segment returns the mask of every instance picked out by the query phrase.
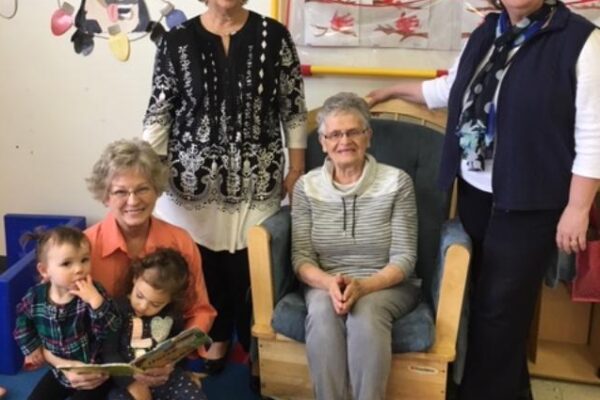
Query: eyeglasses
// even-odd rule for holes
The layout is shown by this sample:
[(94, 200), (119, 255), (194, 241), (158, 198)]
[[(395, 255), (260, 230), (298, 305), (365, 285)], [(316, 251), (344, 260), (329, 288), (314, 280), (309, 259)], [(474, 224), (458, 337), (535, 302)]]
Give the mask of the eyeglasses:
[(321, 135), (326, 139), (335, 142), (341, 140), (345, 135), (349, 139), (354, 139), (366, 133), (369, 129), (350, 129), (346, 131), (335, 130), (329, 133)]
[(132, 190), (120, 189), (115, 189), (108, 194), (118, 200), (123, 201), (127, 200), (132, 195), (139, 199), (143, 199), (147, 197), (154, 192), (151, 186), (143, 186)]

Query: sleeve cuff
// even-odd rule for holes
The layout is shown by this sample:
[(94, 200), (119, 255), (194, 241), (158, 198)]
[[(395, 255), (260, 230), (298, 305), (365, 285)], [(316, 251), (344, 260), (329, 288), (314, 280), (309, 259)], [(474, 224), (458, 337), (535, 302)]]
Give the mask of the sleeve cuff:
[(159, 156), (166, 156), (167, 154), (168, 134), (166, 128), (158, 124), (153, 124), (145, 127), (142, 136), (143, 140), (149, 143), (151, 146)]
[(307, 258), (300, 258), (302, 259), (294, 260), (293, 260), (292, 264), (294, 272), (296, 275), (300, 267), (301, 266), (305, 264), (318, 265), (314, 260)]
[(286, 143), (288, 148), (297, 149), (305, 149), (307, 146), (306, 117), (306, 114), (299, 114), (291, 120), (286, 123)]
[(26, 344), (20, 346), (20, 348), (24, 356), (27, 356), (31, 354), (40, 347), (42, 346), (41, 342), (37, 339), (32, 340)]
[(389, 265), (390, 265), (402, 271), (407, 279), (413, 275), (415, 267), (414, 262), (410, 262), (408, 259), (404, 258), (400, 258), (396, 259), (391, 259)]
[[(597, 157), (582, 157), (578, 155), (575, 160), (572, 169), (572, 174), (580, 176), (587, 178), (596, 179), (600, 179), (600, 159)], [(582, 158), (587, 158), (587, 160), (582, 160)]]
[(447, 106), (448, 96), (443, 94), (449, 93), (448, 88), (444, 88), (447, 84), (445, 76), (429, 80), (423, 82), (421, 88), (423, 97), (428, 108), (430, 109), (443, 108)]
[(291, 149), (307, 149), (307, 135), (303, 127), (301, 130), (297, 130), (294, 132), (290, 132), (287, 139), (287, 147)]
[(105, 317), (110, 308), (109, 301), (105, 297), (104, 300), (100, 306), (96, 309), (94, 310), (93, 308), (89, 307), (90, 311), (90, 314), (93, 319), (99, 319)]

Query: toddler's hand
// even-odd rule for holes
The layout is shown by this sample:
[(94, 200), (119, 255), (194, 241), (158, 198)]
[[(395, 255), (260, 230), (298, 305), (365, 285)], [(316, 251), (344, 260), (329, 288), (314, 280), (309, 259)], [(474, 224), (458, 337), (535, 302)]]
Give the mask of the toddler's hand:
[[(101, 373), (81, 373), (73, 371), (63, 371), (64, 375), (70, 383), (71, 387), (78, 390), (90, 390), (95, 388), (99, 386), (106, 381), (109, 377), (109, 375)], [(73, 360), (68, 360), (68, 364), (73, 366), (88, 365), (84, 363), (79, 361)]]
[(45, 363), (45, 359), (43, 353), (42, 347), (39, 347), (30, 354), (24, 357), (24, 370), (29, 371), (35, 370), (41, 367)]
[(146, 369), (143, 373), (139, 373), (134, 375), (134, 379), (144, 384), (149, 387), (154, 387), (162, 385), (166, 383), (174, 369), (174, 367), (171, 363), (163, 367), (158, 367)]
[(148, 386), (144, 384), (139, 381), (133, 381), (127, 388), (127, 390), (131, 396), (136, 400), (152, 400), (152, 395), (150, 390)]
[(100, 294), (94, 285), (92, 280), (91, 275), (87, 275), (85, 279), (81, 280), (75, 282), (76, 289), (70, 290), (70, 293), (80, 298), (85, 302), (89, 304), (94, 310), (100, 307), (104, 300), (103, 296)]

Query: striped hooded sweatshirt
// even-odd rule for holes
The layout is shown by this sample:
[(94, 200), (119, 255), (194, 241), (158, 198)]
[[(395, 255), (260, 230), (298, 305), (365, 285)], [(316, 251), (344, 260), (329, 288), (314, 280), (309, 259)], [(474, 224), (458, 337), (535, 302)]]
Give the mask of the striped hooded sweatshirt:
[(292, 261), (295, 272), (304, 264), (312, 264), (333, 275), (340, 274), (360, 278), (370, 277), (389, 264), (401, 269), (409, 279), (414, 277), (417, 246), (417, 214), (413, 184), (410, 176), (400, 169), (379, 163), (368, 154), (361, 178), (350, 187), (341, 187), (334, 182), (332, 177), (333, 165), (328, 158), (324, 165), (311, 171), (299, 179), (295, 186), (292, 211)]

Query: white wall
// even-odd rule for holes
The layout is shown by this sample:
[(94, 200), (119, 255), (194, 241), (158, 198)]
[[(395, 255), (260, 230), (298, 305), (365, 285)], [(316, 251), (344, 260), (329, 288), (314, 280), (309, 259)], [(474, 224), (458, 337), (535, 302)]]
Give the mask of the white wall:
[[(12, 20), (0, 19), (0, 214), (15, 213), (74, 214), (88, 216), (88, 223), (94, 223), (104, 215), (104, 207), (93, 200), (86, 189), (84, 180), (105, 145), (117, 138), (139, 136), (143, 117), (149, 94), (155, 46), (148, 38), (132, 43), (130, 61), (122, 63), (112, 58), (105, 40), (97, 39), (94, 52), (88, 58), (75, 54), (69, 39), (73, 30), (60, 37), (55, 37), (50, 33), (49, 22), (57, 3), (51, 0), (19, 1), (18, 15)], [(330, 57), (339, 57), (340, 65), (378, 66), (405, 68), (446, 68), (455, 55), (450, 53), (414, 52), (391, 53), (354, 50), (333, 49), (325, 51)], [(309, 109), (318, 106), (327, 96), (341, 90), (365, 94), (373, 88), (388, 84), (387, 80), (352, 78), (315, 77), (306, 80), (306, 92)], [(190, 17), (202, 11), (202, 4), (191, 0), (170, 0)], [(249, 0), (248, 8), (264, 14), (269, 13), (271, 0)], [(162, 3), (157, 0), (146, 0), (152, 16), (156, 17)], [(0, 254), (5, 254), (4, 225), (0, 220)], [(9, 12), (12, 1), (0, 0), (0, 13)], [(301, 52), (304, 63), (317, 53), (307, 50)], [(79, 2), (71, 0), (78, 7)]]

